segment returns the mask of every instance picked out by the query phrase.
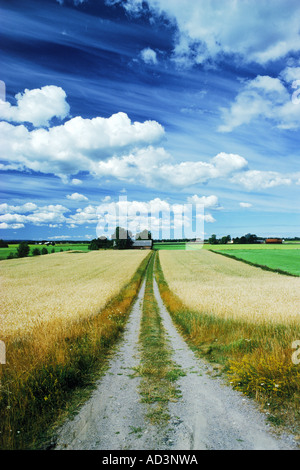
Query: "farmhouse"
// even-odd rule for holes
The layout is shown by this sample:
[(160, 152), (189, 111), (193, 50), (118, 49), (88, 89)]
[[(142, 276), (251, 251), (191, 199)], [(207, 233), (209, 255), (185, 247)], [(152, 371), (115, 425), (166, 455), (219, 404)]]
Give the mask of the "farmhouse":
[(278, 238), (267, 238), (265, 242), (265, 243), (270, 244), (274, 243), (277, 244), (282, 244), (282, 239)]
[(145, 249), (152, 250), (153, 240), (137, 240), (135, 241), (134, 241), (131, 247), (133, 249)]

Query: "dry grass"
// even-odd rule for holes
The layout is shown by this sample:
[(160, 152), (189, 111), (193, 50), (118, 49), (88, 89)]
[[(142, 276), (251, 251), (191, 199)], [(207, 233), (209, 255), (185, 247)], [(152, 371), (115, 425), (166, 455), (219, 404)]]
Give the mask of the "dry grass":
[(242, 319), (253, 322), (271, 322), (283, 323), (300, 322), (299, 301), (300, 279), (267, 272), (231, 259), (225, 258), (205, 250), (194, 252), (176, 252), (160, 251), (160, 259), (165, 278), (170, 288), (181, 300), (186, 306), (194, 310), (220, 316), (227, 319)]

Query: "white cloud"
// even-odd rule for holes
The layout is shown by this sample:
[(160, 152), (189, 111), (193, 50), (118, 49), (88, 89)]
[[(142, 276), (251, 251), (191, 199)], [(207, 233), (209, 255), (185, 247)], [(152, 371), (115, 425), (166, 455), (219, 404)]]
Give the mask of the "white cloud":
[(240, 207), (244, 208), (248, 208), (252, 207), (252, 204), (250, 203), (241, 202), (239, 203)]
[(204, 221), (208, 223), (213, 223), (217, 220), (210, 214), (206, 214), (204, 215), (201, 214), (197, 215), (197, 219), (198, 217), (199, 219)]
[[(23, 167), (36, 171), (55, 174), (65, 181), (67, 176), (83, 171), (94, 172), (99, 161), (113, 155), (117, 155), (133, 147), (147, 145), (159, 141), (164, 135), (164, 128), (155, 121), (136, 122), (132, 123), (126, 114), (120, 112), (108, 118), (97, 117), (93, 119), (84, 119), (78, 116), (59, 126), (55, 126), (47, 130), (41, 128), (30, 131), (23, 125), (13, 125), (4, 121), (0, 122), (0, 139), (1, 143), (0, 158), (11, 164), (17, 165), (19, 169)], [(10, 167), (1, 166), (3, 170)]]
[(88, 198), (85, 196), (76, 192), (77, 193), (70, 194), (72, 195), (66, 195), (67, 199), (77, 201), (79, 202), (84, 201), (88, 201)]
[(149, 65), (153, 65), (157, 64), (157, 53), (152, 49), (148, 47), (148, 48), (143, 49), (140, 54), (142, 59), (145, 63)]
[(19, 206), (8, 205), (7, 203), (0, 204), (0, 214), (4, 214), (12, 212), (14, 213), (16, 212), (23, 213), (21, 214), (31, 212), (37, 209), (37, 205), (33, 203), (29, 202)]
[(285, 69), (279, 79), (267, 76), (258, 76), (254, 79), (246, 82), (229, 108), (221, 108), (223, 124), (218, 127), (219, 132), (230, 132), (235, 128), (243, 124), (247, 124), (256, 119), (267, 119), (275, 124), (278, 128), (289, 129), (296, 129), (300, 128), (300, 107), (295, 104), (292, 99), (292, 95), (280, 78), (286, 80), (292, 77), (291, 71)]
[(71, 224), (80, 225), (88, 223), (91, 224), (95, 224), (98, 222), (97, 211), (97, 207), (90, 205), (89, 205), (82, 209), (80, 208), (76, 210), (76, 213), (69, 216), (67, 220), (67, 223)]
[(70, 235), (59, 235), (57, 236), (52, 236), (47, 238), (50, 240), (72, 240), (73, 237), (74, 239), (74, 236)]
[(204, 208), (214, 208), (218, 207), (218, 197), (214, 195), (208, 196), (204, 196), (200, 197), (196, 194), (192, 196), (187, 198), (188, 203), (203, 205)]
[(75, 178), (74, 177), (71, 181), (71, 184), (77, 186), (81, 185), (82, 184), (82, 180)]
[(212, 179), (219, 178), (224, 178), (237, 171), (244, 169), (247, 165), (247, 161), (241, 156), (234, 154), (220, 153), (209, 162), (199, 161), (190, 161), (178, 163), (167, 163), (172, 157), (162, 148), (155, 148), (150, 146), (120, 158), (114, 157), (105, 161), (99, 162), (95, 173), (99, 176), (112, 176), (118, 179), (133, 182), (139, 181), (149, 187), (169, 187), (184, 188), (199, 183), (205, 183)]
[(250, 170), (242, 173), (238, 173), (233, 176), (231, 180), (234, 183), (244, 186), (247, 190), (267, 189), (282, 185), (287, 186), (291, 185), (293, 182), (293, 178), (289, 175), (283, 175), (277, 172), (273, 171), (266, 171)]
[(24, 227), (24, 224), (17, 223), (13, 224), (8, 224), (4, 222), (1, 222), (0, 225), (0, 229), (19, 229)]
[(56, 86), (51, 85), (36, 89), (31, 90), (25, 89), (24, 93), (19, 93), (15, 96), (17, 103), (16, 107), (7, 102), (0, 101), (0, 119), (17, 122), (27, 122), (31, 123), (35, 126), (48, 126), (53, 117), (64, 119), (69, 114), (69, 106), (66, 101), (66, 92), (61, 88)]
[[(213, 0), (206, 2), (199, 0), (146, 0), (155, 15), (164, 12), (174, 24), (178, 25), (177, 44), (174, 52), (176, 60), (188, 63), (202, 63), (209, 59), (215, 60), (224, 53), (234, 54), (246, 62), (255, 62), (262, 64), (281, 58), (292, 52), (300, 51), (299, 23), (300, 7), (298, 0), (289, 0), (288, 6), (286, 0), (272, 0), (272, 4), (267, 0), (262, 0), (255, 2), (244, 0)], [(143, 10), (143, 0), (107, 0), (108, 4), (122, 3), (128, 12), (135, 14)]]
[[(5, 224), (9, 224), (13, 229), (12, 225), (20, 227), (29, 223), (37, 226), (53, 224), (58, 224), (66, 222), (65, 214), (69, 212), (69, 209), (61, 205), (49, 205), (41, 207), (38, 207), (34, 204), (28, 203), (21, 206), (9, 206), (6, 204), (2, 204), (1, 207), (0, 223)], [(19, 214), (15, 212), (19, 210)], [(27, 210), (23, 207), (27, 207)]]

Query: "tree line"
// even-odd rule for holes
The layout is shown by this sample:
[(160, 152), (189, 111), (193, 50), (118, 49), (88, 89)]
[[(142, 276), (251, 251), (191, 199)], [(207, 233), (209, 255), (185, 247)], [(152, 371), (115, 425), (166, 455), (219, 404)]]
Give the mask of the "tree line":
[[(28, 243), (24, 241), (19, 244), (17, 248), (16, 253), (10, 252), (8, 256), (7, 255), (7, 259), (20, 258), (28, 257), (30, 253), (30, 247)], [(48, 249), (44, 246), (41, 250), (37, 247), (36, 247), (32, 249), (32, 256), (44, 255), (49, 253)], [(53, 247), (50, 252), (51, 253), (55, 253), (55, 249)], [(1, 244), (0, 242), (0, 246), (1, 248)], [(62, 249), (59, 251), (63, 251)]]
[(260, 243), (261, 241), (261, 237), (260, 239), (257, 235), (249, 233), (245, 235), (240, 237), (231, 238), (231, 236), (230, 235), (224, 236), (218, 239), (216, 235), (217, 234), (212, 234), (212, 236), (208, 239), (208, 243), (213, 245), (218, 244), (226, 244), (231, 241), (235, 244), (253, 244)]

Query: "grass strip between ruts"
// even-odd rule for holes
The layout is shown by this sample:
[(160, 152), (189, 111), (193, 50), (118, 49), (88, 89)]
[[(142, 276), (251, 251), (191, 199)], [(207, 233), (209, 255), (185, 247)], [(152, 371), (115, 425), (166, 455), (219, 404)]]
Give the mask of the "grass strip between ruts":
[(137, 371), (142, 378), (140, 387), (141, 401), (149, 405), (147, 417), (152, 424), (166, 425), (170, 417), (168, 411), (168, 403), (171, 401), (177, 401), (180, 393), (176, 386), (176, 381), (180, 375), (184, 375), (184, 372), (176, 365), (172, 359), (172, 351), (169, 346), (167, 338), (153, 290), (153, 265), (155, 256), (153, 253), (147, 272), (140, 333), (141, 355), (141, 364)]

